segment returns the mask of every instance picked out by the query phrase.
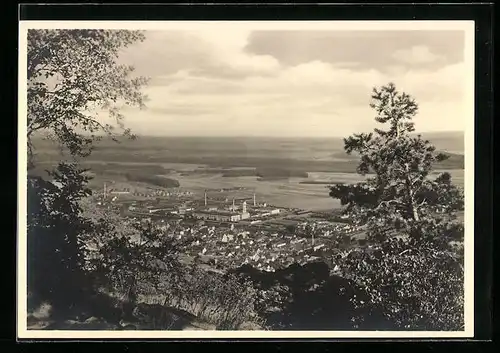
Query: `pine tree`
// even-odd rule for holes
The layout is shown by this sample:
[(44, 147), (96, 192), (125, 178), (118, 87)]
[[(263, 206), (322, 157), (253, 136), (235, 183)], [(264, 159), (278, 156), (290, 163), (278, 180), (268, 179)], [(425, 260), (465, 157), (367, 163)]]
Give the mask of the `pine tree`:
[(436, 152), (436, 148), (427, 140), (422, 139), (421, 135), (414, 136), (415, 127), (412, 121), (418, 111), (418, 105), (410, 95), (398, 91), (393, 83), (373, 90), (371, 106), (376, 112), (375, 121), (385, 125), (387, 129), (377, 128), (371, 133), (355, 134), (343, 140), (347, 154), (359, 154), (360, 162), (357, 168), (358, 173), (367, 177), (365, 181), (354, 185), (335, 185), (330, 188), (330, 196), (341, 200), (347, 214), (357, 223), (367, 226), (369, 236), (373, 241), (386, 239), (395, 232), (408, 236), (412, 241), (443, 241), (463, 237), (462, 225), (456, 221), (456, 212), (463, 209), (463, 194), (451, 181), (450, 173), (445, 172), (432, 179), (431, 173), (436, 164), (447, 159), (448, 155)]
[(359, 155), (358, 173), (367, 177), (364, 182), (351, 185), (338, 185), (330, 188), (330, 196), (341, 200), (345, 212), (353, 222), (365, 226), (371, 244), (370, 248), (356, 248), (348, 250), (337, 258), (337, 264), (343, 277), (349, 280), (363, 295), (351, 298), (357, 313), (352, 319), (356, 327), (367, 329), (398, 329), (459, 330), (464, 327), (464, 279), (462, 248), (453, 248), (451, 240), (463, 240), (463, 224), (456, 219), (456, 212), (463, 209), (463, 192), (452, 184), (450, 174), (445, 172), (432, 179), (431, 173), (436, 164), (446, 159), (446, 155), (437, 152), (434, 146), (419, 135), (414, 136), (414, 124), (412, 120), (417, 115), (418, 105), (409, 94), (398, 92), (393, 83), (373, 90), (371, 107), (376, 111), (376, 121), (387, 126), (386, 130), (378, 128), (372, 133), (356, 134), (344, 139), (346, 153)]

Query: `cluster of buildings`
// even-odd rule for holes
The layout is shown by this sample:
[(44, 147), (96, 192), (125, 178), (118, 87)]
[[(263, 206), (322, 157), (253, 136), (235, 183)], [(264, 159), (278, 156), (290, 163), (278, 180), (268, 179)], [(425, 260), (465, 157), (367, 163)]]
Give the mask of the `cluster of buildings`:
[[(190, 240), (182, 254), (193, 260), (217, 270), (225, 270), (249, 264), (258, 269), (265, 271), (274, 271), (280, 268), (284, 268), (294, 263), (302, 264), (320, 259), (331, 263), (337, 254), (344, 248), (341, 243), (346, 240), (343, 233), (335, 233), (332, 229), (342, 230), (341, 225), (323, 226), (323, 235), (310, 238), (303, 237), (299, 234), (283, 233), (251, 227), (242, 227), (236, 223), (225, 225), (212, 225), (206, 222), (189, 219), (178, 219), (174, 221), (170, 221), (149, 219), (157, 224), (160, 229), (165, 232), (165, 236)], [(140, 221), (139, 218), (131, 221)]]
[[(196, 200), (193, 193), (189, 191), (174, 190), (168, 191), (152, 188), (141, 192), (127, 188), (107, 188), (105, 183), (101, 202), (110, 202), (122, 205), (121, 213), (130, 216), (142, 217), (149, 215), (156, 217), (169, 217), (192, 218), (207, 221), (227, 223), (233, 223), (242, 221), (257, 222), (273, 216), (280, 215), (281, 208), (271, 207), (266, 204), (257, 204), (255, 195), (254, 193), (251, 206), (246, 203), (251, 199), (239, 199), (241, 205), (236, 205), (236, 199), (232, 199), (232, 205), (229, 204), (230, 200), (227, 198), (211, 198), (211, 206), (208, 205), (208, 199), (206, 190), (202, 201)], [(220, 193), (226, 190), (221, 189)], [(139, 197), (134, 199), (134, 195)], [(121, 195), (129, 195), (124, 197)]]
[(251, 210), (247, 207), (247, 201), (243, 200), (241, 207), (236, 206), (234, 198), (231, 206), (222, 208), (216, 207), (208, 207), (208, 201), (207, 194), (205, 191), (204, 198), (204, 207), (196, 210), (192, 214), (193, 217), (197, 219), (204, 220), (224, 222), (237, 222), (242, 220), (246, 220), (250, 218), (257, 218), (280, 214), (280, 208), (267, 208), (267, 204), (260, 207), (257, 206), (255, 193), (253, 196), (253, 206)]
[(250, 233), (248, 232), (226, 232), (223, 234), (215, 234), (209, 241), (195, 241), (187, 251), (193, 256), (198, 257), (200, 261), (211, 264), (218, 269), (226, 269), (239, 267), (245, 264), (249, 264), (258, 269), (271, 272), (288, 266), (294, 263), (301, 263), (301, 264), (321, 258), (333, 257), (333, 253), (328, 249), (326, 240), (317, 241), (313, 244), (309, 239), (300, 238), (294, 235), (287, 237), (277, 237), (265, 232)]
[(266, 271), (272, 271), (289, 266), (294, 263), (302, 264), (319, 259), (333, 259), (336, 253), (332, 239), (323, 238), (319, 239), (308, 239), (295, 235), (283, 236), (263, 230), (257, 231), (244, 229), (233, 224), (228, 227), (224, 227), (193, 223), (188, 221), (180, 220), (175, 222), (158, 221), (157, 226), (164, 231), (165, 235), (179, 239), (187, 238), (191, 240), (184, 250), (184, 255), (199, 263), (208, 265), (215, 269), (224, 271), (232, 268), (236, 268), (245, 264), (249, 264), (258, 269)]
[(334, 223), (327, 221), (306, 221), (298, 224), (297, 227), (297, 233), (302, 234), (307, 234), (323, 236), (327, 237), (334, 234), (343, 234), (348, 235), (355, 234), (363, 230), (362, 228), (353, 224), (349, 223)]
[[(214, 269), (225, 270), (247, 264), (264, 271), (272, 271), (297, 263), (301, 264), (319, 259), (332, 260), (345, 244), (353, 239), (350, 235), (355, 234), (360, 229), (348, 223), (338, 223), (326, 220), (319, 220), (309, 216), (305, 218), (292, 215), (292, 211), (269, 206), (265, 204), (257, 204), (255, 194), (253, 198), (233, 200), (232, 204), (227, 198), (221, 200), (211, 199), (210, 206), (206, 191), (202, 200), (191, 198), (169, 198), (153, 200), (128, 200), (124, 198), (115, 203), (116, 193), (113, 199), (103, 199), (102, 206), (122, 212), (125, 222), (153, 221), (167, 236), (191, 239), (185, 250), (185, 255)], [(304, 220), (296, 222), (295, 231), (289, 231), (281, 222), (288, 213), (291, 217)], [(119, 190), (106, 190), (105, 193), (119, 192), (130, 193), (130, 189)], [(179, 195), (177, 191), (164, 193), (173, 194)], [(252, 202), (249, 206), (246, 201)]]
[(136, 196), (144, 198), (165, 197), (165, 198), (172, 197), (181, 197), (192, 196), (193, 194), (192, 192), (183, 190), (175, 189), (167, 191), (163, 189), (157, 188), (150, 188), (143, 190), (132, 189), (128, 187), (123, 187), (119, 188), (115, 187), (109, 187), (105, 182), (104, 184), (102, 193), (103, 199), (112, 198), (121, 195), (125, 195)]
[(183, 191), (169, 192), (161, 190), (148, 190), (148, 192), (142, 192), (134, 191), (131, 195), (136, 196), (147, 198), (162, 197), (172, 197), (191, 196), (192, 194), (193, 193), (187, 191)]

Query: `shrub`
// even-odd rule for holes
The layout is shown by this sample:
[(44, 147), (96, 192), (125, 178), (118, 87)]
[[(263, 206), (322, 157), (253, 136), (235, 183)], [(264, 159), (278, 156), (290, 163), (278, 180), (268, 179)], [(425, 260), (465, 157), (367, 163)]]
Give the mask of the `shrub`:
[[(350, 280), (363, 294), (353, 297), (351, 301), (357, 310), (353, 320), (356, 326), (366, 328), (367, 317), (380, 313), (388, 325), (387, 329), (424, 330), (462, 330), (464, 326), (464, 284), (462, 256), (436, 247), (431, 244), (416, 246), (407, 240), (387, 240), (369, 251), (355, 249), (339, 261), (339, 266), (344, 277)], [(379, 327), (371, 327), (371, 329), (382, 329)]]
[(52, 305), (54, 315), (63, 314), (76, 305), (82, 302), (90, 289), (90, 282), (84, 267), (84, 246), (86, 237), (93, 231), (91, 223), (83, 217), (78, 203), (80, 199), (87, 196), (90, 192), (86, 187), (87, 178), (82, 174), (83, 170), (78, 169), (74, 164), (60, 163), (55, 171), (49, 173), (61, 187), (37, 177), (28, 178), (27, 192), (28, 196), (27, 245), (28, 287), (30, 306), (37, 306), (44, 301)]
[(352, 315), (352, 305), (349, 300), (353, 295), (353, 290), (347, 281), (337, 276), (331, 276), (328, 264), (321, 262), (316, 262), (303, 265), (293, 264), (286, 268), (273, 272), (267, 272), (259, 271), (249, 266), (243, 266), (233, 271), (242, 278), (251, 280), (257, 292), (256, 310), (262, 318), (266, 320), (266, 325), (274, 329), (313, 330), (352, 329), (351, 319)]
[(165, 304), (188, 311), (200, 319), (216, 325), (218, 329), (229, 330), (236, 330), (242, 323), (249, 322), (253, 322), (261, 324), (261, 321), (256, 313), (256, 291), (249, 283), (240, 281), (234, 275), (222, 275), (193, 268), (185, 277), (174, 286), (167, 286), (164, 293), (166, 298)]
[(103, 228), (106, 233), (100, 233), (100, 239), (93, 242), (98, 245), (89, 257), (89, 265), (95, 284), (120, 297), (128, 305), (124, 306), (124, 316), (130, 316), (132, 308), (137, 304), (139, 295), (150, 295), (162, 290), (166, 283), (175, 283), (182, 272), (177, 256), (184, 241), (166, 237), (162, 231), (150, 223), (142, 225), (133, 225), (131, 230), (126, 228), (121, 230), (108, 224)]

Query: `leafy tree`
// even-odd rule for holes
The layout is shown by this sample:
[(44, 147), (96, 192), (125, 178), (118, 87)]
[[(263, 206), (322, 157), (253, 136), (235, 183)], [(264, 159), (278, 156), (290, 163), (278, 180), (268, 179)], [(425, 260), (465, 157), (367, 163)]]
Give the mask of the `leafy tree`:
[(88, 179), (75, 164), (60, 163), (55, 171), (49, 172), (54, 179), (54, 183), (45, 181), (41, 178), (28, 178), (29, 189), (27, 202), (28, 212), (27, 216), (28, 250), (27, 258), (28, 272), (28, 290), (34, 299), (33, 306), (42, 301), (48, 301), (54, 304), (56, 310), (66, 310), (79, 302), (85, 294), (88, 280), (84, 270), (84, 255), (85, 237), (93, 232), (92, 223), (82, 216), (79, 204), (79, 199), (90, 194), (90, 190), (85, 186)]
[(124, 315), (131, 315), (132, 309), (138, 301), (139, 297), (157, 294), (165, 290), (162, 286), (166, 283), (175, 283), (179, 281), (178, 277), (180, 273), (181, 267), (177, 257), (180, 247), (184, 245), (185, 241), (166, 236), (163, 231), (150, 223), (140, 224), (133, 224), (130, 232), (124, 232), (117, 231), (116, 227), (110, 226), (106, 220), (102, 219), (99, 223), (104, 225), (105, 234), (94, 234), (95, 246), (89, 255), (91, 272), (96, 280), (96, 284), (110, 292), (119, 294), (122, 300), (129, 305), (129, 311), (125, 310)]
[(100, 109), (108, 112), (125, 134), (130, 136), (130, 130), (124, 127), (120, 108), (126, 105), (144, 107), (145, 98), (140, 89), (148, 81), (142, 77), (131, 77), (133, 67), (118, 64), (117, 60), (121, 49), (144, 39), (143, 33), (137, 31), (119, 30), (89, 30), (85, 29), (55, 30), (29, 29), (27, 41), (27, 77), (28, 81), (27, 100), (27, 130), (29, 163), (33, 164), (33, 153), (32, 136), (38, 132), (43, 132), (58, 142), (74, 156), (86, 156), (90, 153), (93, 141), (98, 138), (97, 133), (105, 133), (114, 137), (114, 124), (105, 124), (95, 112)]
[(367, 176), (366, 181), (351, 185), (337, 185), (330, 188), (330, 195), (340, 200), (351, 221), (366, 228), (371, 245), (367, 248), (350, 250), (339, 256), (337, 265), (343, 277), (349, 280), (363, 293), (352, 299), (358, 313), (352, 318), (358, 327), (366, 326), (367, 319), (379, 313), (382, 317), (386, 329), (398, 329), (457, 330), (463, 328), (463, 254), (461, 249), (453, 248), (450, 244), (463, 241), (463, 224), (456, 219), (456, 212), (463, 209), (463, 192), (452, 184), (450, 174), (445, 172), (432, 179), (431, 172), (436, 163), (445, 160), (448, 156), (436, 152), (434, 146), (419, 135), (413, 137), (414, 127), (413, 119), (419, 108), (413, 97), (398, 91), (393, 83), (373, 90), (371, 107), (376, 111), (376, 121), (389, 127), (385, 130), (378, 128), (372, 133), (355, 134), (344, 140), (346, 153), (356, 153), (360, 159), (358, 173)]
[(357, 170), (359, 174), (368, 176), (366, 181), (351, 185), (338, 184), (330, 188), (330, 196), (341, 200), (346, 212), (356, 222), (367, 226), (371, 238), (381, 240), (387, 238), (394, 231), (405, 234), (416, 241), (435, 241), (463, 237), (463, 227), (456, 221), (455, 212), (463, 209), (463, 193), (452, 184), (450, 174), (446, 172), (433, 179), (429, 176), (435, 164), (448, 158), (445, 154), (436, 152), (435, 147), (427, 140), (422, 139), (421, 135), (413, 136), (414, 128), (413, 118), (418, 110), (418, 105), (412, 97), (405, 93), (399, 93), (394, 84), (391, 83), (378, 89), (374, 87), (371, 106), (376, 112), (375, 121), (388, 125), (387, 129), (376, 128), (374, 133), (355, 134), (345, 139), (345, 151), (349, 154), (355, 153), (359, 155), (360, 161)]
[[(39, 133), (43, 133), (60, 144), (61, 148), (67, 148), (73, 157), (87, 156), (91, 151), (93, 141), (99, 138), (98, 133), (104, 133), (116, 137), (113, 124), (103, 123), (100, 117), (93, 112), (100, 110), (107, 111), (126, 136), (131, 132), (124, 128), (120, 108), (126, 105), (143, 107), (145, 98), (140, 89), (148, 81), (140, 77), (131, 77), (132, 67), (119, 65), (117, 59), (121, 49), (133, 43), (144, 39), (144, 34), (136, 31), (96, 30), (32, 30), (27, 31), (27, 114), (28, 170), (34, 166), (34, 153), (32, 138)], [(85, 296), (85, 292), (91, 289), (90, 279), (86, 270), (86, 243), (89, 235), (96, 232), (95, 224), (83, 215), (79, 201), (91, 194), (86, 185), (90, 179), (73, 163), (60, 163), (49, 175), (56, 183), (49, 182), (41, 178), (29, 177), (27, 186), (28, 204), (28, 292), (39, 301), (46, 300), (62, 308), (71, 307)]]

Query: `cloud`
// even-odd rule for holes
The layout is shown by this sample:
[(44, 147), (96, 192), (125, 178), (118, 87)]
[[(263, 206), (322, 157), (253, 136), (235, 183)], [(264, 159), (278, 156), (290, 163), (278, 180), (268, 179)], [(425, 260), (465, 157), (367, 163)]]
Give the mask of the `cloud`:
[(211, 43), (214, 49), (213, 56), (215, 62), (237, 70), (247, 70), (253, 72), (268, 72), (279, 68), (279, 63), (272, 55), (251, 53), (243, 51), (245, 50), (251, 31), (232, 30), (222, 33), (219, 31), (200, 33), (207, 42)]
[(369, 130), (375, 126), (373, 112), (369, 107), (372, 87), (394, 82), (398, 88), (414, 96), (420, 106), (420, 113), (416, 121), (418, 130), (458, 129), (464, 120), (464, 76), (466, 69), (454, 50), (447, 54), (436, 45), (443, 42), (428, 35), (408, 34), (407, 42), (403, 41), (405, 36), (400, 33), (387, 34), (389, 45), (380, 40), (380, 33), (304, 33), (254, 33), (246, 31), (173, 32), (153, 32), (145, 42), (125, 55), (123, 59), (135, 65), (139, 72), (148, 72), (152, 77), (151, 85), (144, 91), (149, 97), (148, 110), (142, 111), (132, 109), (125, 112), (129, 124), (137, 133), (146, 134), (212, 135), (343, 136), (356, 131)]
[[(244, 52), (250, 32), (240, 30), (223, 32), (211, 30), (201, 32), (193, 31), (150, 31), (146, 33), (146, 40), (138, 45), (132, 46), (123, 51), (120, 57), (121, 63), (135, 65), (137, 74), (155, 78), (176, 73), (180, 71), (195, 71), (205, 76), (239, 78), (251, 75), (268, 75), (279, 69), (280, 63), (272, 56)], [(160, 81), (156, 81), (157, 86)]]
[(184, 31), (146, 31), (146, 39), (142, 42), (131, 46), (122, 51), (119, 59), (121, 63), (135, 66), (137, 75), (148, 76), (154, 78), (158, 76), (173, 74), (181, 70), (200, 66), (205, 64), (207, 60), (207, 55), (211, 50), (210, 44), (203, 40), (195, 33)]
[(181, 116), (193, 116), (209, 114), (213, 114), (219, 112), (214, 108), (203, 106), (185, 105), (179, 104), (181, 105), (173, 105), (166, 107), (155, 107), (149, 108), (149, 113), (162, 115)]
[(452, 126), (456, 128), (463, 119), (462, 88), (460, 77), (463, 67), (459, 65), (451, 66), (435, 72), (427, 71), (410, 71), (398, 78), (390, 77), (373, 70), (359, 71), (337, 68), (317, 61), (281, 70), (275, 77), (249, 77), (239, 80), (192, 76), (188, 74), (181, 80), (172, 82), (168, 87), (151, 87), (146, 91), (150, 98), (150, 110), (138, 114), (149, 117), (141, 120), (151, 122), (137, 127), (144, 133), (155, 132), (194, 134), (237, 135), (245, 134), (264, 135), (310, 135), (314, 136), (343, 135), (359, 130), (368, 130), (374, 127), (374, 112), (368, 107), (371, 88), (394, 81), (398, 87), (415, 97), (420, 106), (420, 113), (416, 121), (418, 130), (443, 129)]
[(427, 46), (423, 46), (414, 46), (409, 49), (398, 50), (393, 53), (393, 57), (397, 60), (407, 64), (424, 64), (431, 63), (437, 61), (442, 61), (446, 59), (442, 56), (433, 54)]
[(411, 70), (397, 78), (396, 82), (399, 82), (400, 87), (415, 97), (419, 101), (423, 103), (430, 102), (454, 102), (460, 106), (465, 98), (465, 93), (467, 68), (464, 62), (447, 66), (435, 71), (425, 70)]
[(292, 66), (316, 60), (333, 64), (338, 63), (348, 63), (355, 66), (359, 69), (374, 69), (378, 71), (385, 72), (387, 68), (398, 64), (398, 60), (393, 55), (397, 50), (409, 50), (413, 47), (419, 48), (423, 46), (427, 47), (429, 51), (443, 58), (441, 61), (433, 61), (407, 62), (402, 64), (406, 67), (416, 68), (416, 64), (426, 68), (435, 69), (463, 61), (463, 55), (465, 39), (463, 31), (360, 31), (298, 31), (255, 31), (251, 35), (245, 51), (253, 53), (272, 55), (283, 65)]

